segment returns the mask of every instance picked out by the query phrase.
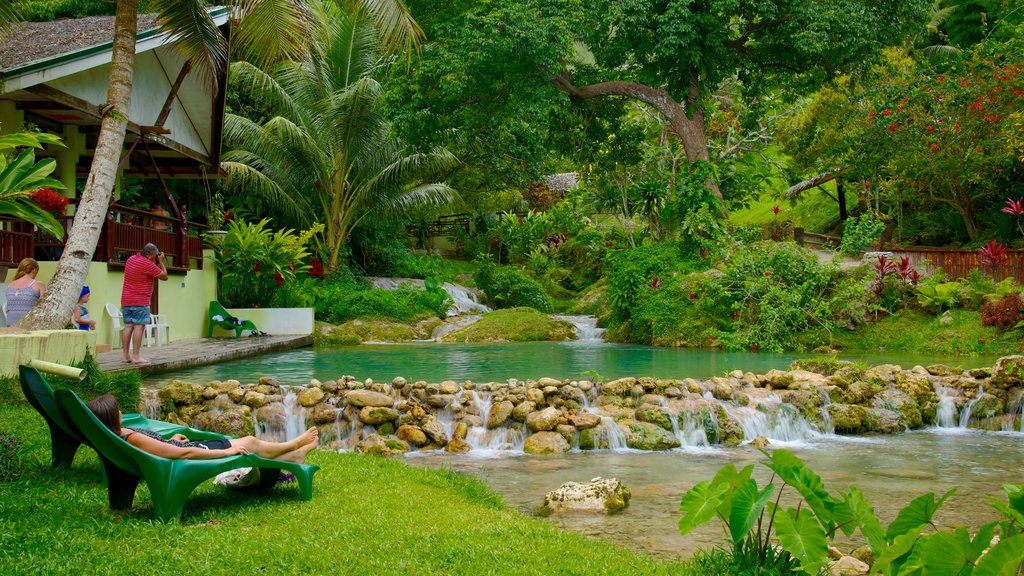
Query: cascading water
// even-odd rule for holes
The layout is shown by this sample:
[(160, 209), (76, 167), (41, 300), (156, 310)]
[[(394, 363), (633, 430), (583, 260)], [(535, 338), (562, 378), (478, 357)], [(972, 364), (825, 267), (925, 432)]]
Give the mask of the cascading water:
[[(1024, 397), (1024, 390), (1018, 391), (1007, 415), (1007, 419), (1003, 421), (1002, 428), (1003, 431), (1012, 432), (1019, 431), (1024, 433), (1024, 404), (1022, 404), (1022, 397)], [(1018, 428), (1013, 427), (1019, 420)]]
[(772, 441), (791, 442), (807, 441), (821, 436), (821, 432), (815, 429), (799, 412), (795, 407), (783, 403), (779, 397), (773, 394), (765, 398), (752, 400), (749, 406), (738, 406), (727, 402), (721, 403), (727, 414), (741, 424), (746, 442), (762, 436)]
[(958, 428), (964, 429), (968, 429), (972, 413), (972, 409), (980, 397), (983, 393), (983, 387), (979, 385), (978, 391), (975, 397), (970, 400), (965, 406), (960, 415), (959, 424)]
[(936, 412), (936, 427), (949, 429), (958, 427), (957, 422), (957, 409), (955, 403), (955, 399), (944, 386), (936, 386), (936, 394), (939, 400)]
[(306, 428), (304, 412), (298, 401), (296, 393), (289, 389), (281, 402), (282, 408), (281, 417), (272, 421), (256, 422), (254, 427), (256, 437), (278, 441), (286, 441), (301, 435)]
[(825, 433), (830, 435), (834, 434), (834, 427), (830, 413), (828, 409), (832, 402), (830, 396), (826, 390), (822, 390), (822, 404), (820, 411), (825, 429)]
[(434, 329), (431, 335), (430, 341), (438, 341), (445, 336), (459, 329), (474, 323), (480, 319), (482, 315), (476, 314), (469, 314), (455, 317), (441, 324)]
[(162, 408), (157, 389), (144, 387), (140, 391), (139, 412), (147, 418), (154, 419), (159, 419), (162, 412)]
[(671, 410), (667, 401), (663, 399), (661, 405), (662, 408), (668, 416), (672, 426), (672, 430), (673, 434), (680, 443), (681, 448), (696, 447), (706, 447), (710, 445), (706, 432), (701, 422), (688, 416), (684, 418), (683, 426), (680, 426), (678, 414)]
[(553, 315), (553, 319), (565, 321), (571, 323), (575, 328), (576, 338), (576, 342), (583, 344), (603, 344), (606, 329), (597, 327), (597, 318), (593, 316)]
[(628, 449), (627, 445), (626, 436), (624, 432), (613, 418), (609, 416), (602, 416), (599, 428), (603, 431), (604, 436), (607, 446), (610, 451), (624, 451)]
[[(448, 293), (453, 303), (447, 315), (452, 316), (469, 313), (474, 314), (481, 314), (491, 311), (491, 308), (479, 302), (476, 293), (463, 286), (446, 282), (439, 286)], [(388, 290), (396, 290), (404, 286), (408, 286), (423, 289), (425, 284), (423, 279), (370, 277), (368, 279), (373, 288)]]

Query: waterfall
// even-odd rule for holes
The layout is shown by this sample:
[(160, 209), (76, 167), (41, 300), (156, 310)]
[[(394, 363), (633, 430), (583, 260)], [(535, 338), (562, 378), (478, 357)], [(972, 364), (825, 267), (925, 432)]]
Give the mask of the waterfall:
[(983, 393), (983, 389), (982, 385), (979, 385), (978, 391), (974, 398), (971, 399), (965, 406), (960, 415), (959, 424), (958, 428), (965, 429), (969, 428), (969, 424), (973, 407)]
[(162, 406), (158, 394), (158, 390), (153, 388), (147, 388), (143, 387), (140, 391), (139, 412), (145, 417), (151, 419), (159, 419), (162, 413)]
[(749, 441), (761, 436), (773, 441), (791, 442), (806, 441), (820, 436), (821, 432), (815, 429), (799, 412), (795, 407), (783, 403), (777, 395), (773, 394), (766, 398), (752, 401), (748, 407), (737, 406), (727, 402), (721, 404), (730, 417), (740, 422), (744, 432), (744, 440)]
[(670, 411), (667, 400), (663, 399), (661, 406), (670, 419), (673, 434), (680, 443), (681, 448), (694, 447), (706, 447), (710, 445), (707, 435), (702, 423), (693, 418), (688, 415), (684, 420), (683, 426), (680, 426), (678, 414)]
[[(467, 313), (480, 314), (492, 311), (489, 307), (479, 302), (476, 292), (461, 285), (445, 282), (439, 286), (448, 293), (453, 303), (447, 315), (454, 316)], [(367, 277), (372, 287), (385, 290), (396, 290), (404, 286), (423, 289), (425, 284), (423, 279), (399, 278)]]
[(296, 392), (289, 389), (282, 400), (282, 417), (280, 421), (272, 422), (268, 421), (262, 423), (255, 421), (255, 435), (260, 438), (270, 438), (279, 441), (286, 441), (300, 435), (306, 429), (305, 416), (302, 408), (298, 403)]
[(955, 399), (946, 388), (940, 386), (936, 386), (936, 392), (939, 402), (936, 411), (936, 426), (940, 428), (945, 428), (949, 429), (957, 427), (957, 411), (955, 403)]
[(820, 409), (823, 423), (825, 427), (825, 433), (831, 435), (835, 434), (834, 427), (828, 407), (832, 404), (830, 396), (826, 390), (822, 390), (822, 405)]
[(604, 343), (604, 338), (605, 328), (597, 328), (597, 318), (593, 316), (551, 315), (553, 319), (569, 322), (574, 325), (576, 336), (576, 341), (580, 343), (593, 344), (599, 344)]
[(627, 450), (626, 435), (613, 418), (609, 416), (602, 416), (600, 428), (604, 431), (609, 450), (614, 452)]
[[(1002, 431), (1012, 432), (1019, 431), (1024, 432), (1024, 405), (1022, 405), (1022, 396), (1024, 396), (1024, 390), (1018, 391), (1007, 415), (1008, 417), (1002, 424)], [(1020, 422), (1017, 428), (1014, 426), (1019, 416)]]

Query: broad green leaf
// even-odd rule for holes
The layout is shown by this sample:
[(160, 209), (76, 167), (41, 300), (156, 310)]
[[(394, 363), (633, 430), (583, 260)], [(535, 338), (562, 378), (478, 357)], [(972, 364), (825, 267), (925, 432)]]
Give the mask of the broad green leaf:
[(14, 148), (26, 147), (41, 148), (43, 144), (47, 144), (65, 147), (60, 137), (56, 135), (47, 133), (23, 132), (11, 134), (0, 135), (0, 152)]
[(1007, 499), (1007, 501), (1011, 508), (1021, 515), (1024, 515), (1024, 486), (1007, 484), (1002, 486)]
[(982, 526), (973, 542), (966, 529), (960, 528), (951, 532), (938, 532), (921, 537), (916, 544), (910, 557), (899, 574), (908, 574), (919, 568), (923, 576), (957, 576), (970, 572), (977, 558), (990, 542), (993, 534), (995, 523)]
[(719, 506), (729, 488), (728, 484), (713, 484), (708, 481), (702, 481), (685, 493), (681, 501), (680, 509), (685, 513), (679, 522), (680, 535), (685, 535), (698, 526), (702, 525), (715, 516)]
[(896, 574), (906, 557), (913, 548), (925, 526), (921, 525), (910, 531), (895, 538), (890, 545), (877, 554), (875, 562), (872, 567), (873, 570), (889, 576)]
[(885, 532), (871, 506), (866, 500), (861, 492), (856, 487), (850, 487), (848, 491), (844, 496), (844, 501), (851, 513), (857, 526), (866, 539), (874, 554), (878, 555), (888, 544)]
[(831, 531), (835, 526), (833, 517), (836, 500), (827, 491), (821, 478), (814, 472), (801, 460), (791, 453), (783, 449), (779, 449), (772, 454), (770, 461), (765, 464), (771, 469), (787, 484), (795, 488), (801, 495), (810, 507), (817, 519), (827, 531)]
[(973, 576), (1002, 576), (1019, 574), (1024, 563), (1024, 535), (1018, 535), (1001, 541), (990, 549), (981, 559), (973, 572)]
[(747, 481), (752, 475), (754, 469), (754, 465), (749, 465), (738, 471), (733, 464), (728, 464), (718, 471), (712, 481), (712, 485), (723, 484), (728, 485), (728, 490), (722, 500), (718, 508), (718, 514), (725, 518), (729, 518), (733, 504), (732, 500), (737, 489)]
[(955, 492), (955, 488), (945, 493), (937, 502), (933, 493), (929, 492), (915, 499), (900, 511), (895, 519), (890, 525), (886, 534), (888, 540), (892, 541), (895, 537), (906, 533), (918, 527), (922, 527), (930, 523), (934, 514), (947, 498)]
[(734, 545), (742, 540), (753, 527), (765, 505), (770, 499), (774, 489), (774, 485), (769, 484), (759, 493), (756, 482), (752, 479), (746, 479), (735, 492), (732, 498), (732, 505), (729, 517), (729, 527)]
[(809, 575), (816, 576), (827, 561), (828, 542), (824, 531), (815, 518), (805, 510), (801, 513), (794, 509), (790, 509), (777, 514), (775, 518), (775, 530), (782, 547), (800, 562), (800, 569)]

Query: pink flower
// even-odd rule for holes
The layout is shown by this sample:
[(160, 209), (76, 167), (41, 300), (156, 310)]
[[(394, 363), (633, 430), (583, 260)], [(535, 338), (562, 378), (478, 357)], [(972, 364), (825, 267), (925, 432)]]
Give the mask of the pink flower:
[(1020, 198), (1016, 201), (1008, 198), (1006, 201), (1006, 206), (1002, 210), (1002, 212), (1013, 215), (1018, 216), (1024, 215), (1024, 198)]
[(649, 285), (652, 289), (656, 290), (657, 289), (661, 286), (661, 282), (659, 278), (657, 276), (653, 276), (651, 281)]
[(780, 209), (778, 205), (774, 205), (772, 209), (772, 212), (776, 215), (779, 213)]

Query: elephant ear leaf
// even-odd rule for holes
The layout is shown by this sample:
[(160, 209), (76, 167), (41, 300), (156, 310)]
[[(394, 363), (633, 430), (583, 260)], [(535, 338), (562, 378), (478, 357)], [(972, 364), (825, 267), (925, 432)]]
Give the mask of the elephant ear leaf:
[(771, 454), (771, 458), (765, 465), (771, 469), (787, 484), (795, 488), (801, 495), (826, 530), (831, 531), (835, 528), (834, 514), (837, 501), (827, 491), (821, 478), (800, 459), (786, 450), (780, 449)]
[(951, 532), (938, 532), (922, 537), (916, 544), (910, 557), (899, 573), (904, 574), (920, 568), (926, 574), (957, 576), (974, 565), (978, 557), (991, 541), (994, 531), (995, 523), (990, 523), (980, 528), (976, 537), (973, 541), (966, 529), (960, 528)]
[(732, 499), (732, 505), (729, 517), (729, 527), (734, 544), (738, 543), (744, 538), (754, 525), (765, 506), (770, 499), (774, 489), (774, 485), (768, 484), (763, 491), (758, 491), (756, 481), (748, 478), (735, 492)]
[(886, 575), (896, 574), (899, 568), (914, 547), (921, 533), (926, 526), (921, 525), (893, 539), (892, 543), (876, 555), (876, 560), (872, 566), (872, 570)]
[(896, 518), (890, 525), (886, 534), (887, 538), (890, 542), (896, 537), (904, 534), (920, 526), (924, 526), (931, 523), (933, 515), (949, 496), (955, 492), (955, 488), (945, 493), (937, 502), (933, 493), (929, 492), (913, 500), (899, 512)]
[(1024, 535), (1018, 535), (1001, 541), (990, 549), (981, 559), (973, 572), (973, 576), (998, 576), (1010, 574), (1019, 574), (1024, 564)]
[(854, 487), (850, 487), (848, 492), (844, 496), (844, 502), (851, 513), (854, 523), (859, 527), (876, 557), (887, 545), (886, 534), (872, 508), (858, 489)]
[(1002, 487), (1007, 498), (1007, 501), (1011, 509), (1024, 516), (1024, 486), (1007, 484)]
[(680, 534), (685, 535), (698, 526), (702, 525), (715, 516), (729, 489), (729, 484), (718, 484), (703, 480), (684, 494), (680, 507), (684, 514), (679, 523)]
[(814, 516), (806, 511), (800, 515), (797, 510), (791, 509), (776, 515), (775, 526), (777, 536), (783, 548), (799, 561), (801, 571), (811, 576), (817, 576), (827, 560), (828, 542), (824, 531)]

